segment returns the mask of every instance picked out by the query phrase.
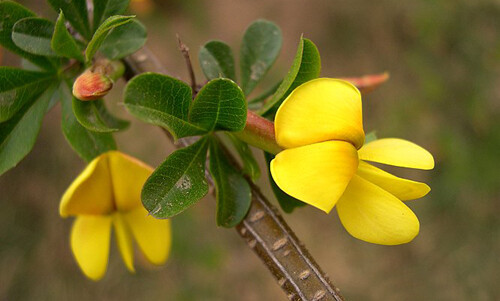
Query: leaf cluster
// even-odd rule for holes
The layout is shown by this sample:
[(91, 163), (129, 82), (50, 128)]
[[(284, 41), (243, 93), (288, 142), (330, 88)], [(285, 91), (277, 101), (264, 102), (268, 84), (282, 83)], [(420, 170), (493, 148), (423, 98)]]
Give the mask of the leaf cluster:
[(16, 165), (31, 151), (36, 140), (44, 115), (60, 101), (62, 108), (62, 131), (72, 148), (84, 159), (89, 161), (98, 155), (109, 150), (116, 149), (116, 144), (111, 132), (127, 128), (128, 122), (112, 116), (106, 108), (102, 100), (84, 103), (74, 98), (70, 92), (75, 76), (82, 72), (84, 68), (92, 65), (96, 54), (111, 60), (120, 59), (136, 51), (145, 44), (146, 34), (145, 27), (131, 16), (122, 16), (128, 5), (128, 0), (94, 0), (94, 8), (93, 25), (89, 21), (87, 1), (83, 0), (68, 1), (62, 0), (49, 0), (50, 4), (59, 15), (55, 22), (38, 16), (22, 5), (12, 1), (0, 1), (0, 46), (22, 57), (28, 67), (24, 69), (0, 66), (0, 175)]
[[(167, 157), (146, 182), (142, 192), (143, 205), (156, 218), (169, 218), (181, 212), (201, 199), (209, 191), (206, 176), (210, 175), (215, 185), (217, 201), (216, 224), (226, 227), (233, 227), (245, 217), (251, 202), (251, 189), (248, 181), (256, 180), (260, 175), (260, 169), (250, 147), (231, 133), (244, 131), (248, 107), (257, 108), (259, 114), (273, 120), (275, 111), (293, 89), (304, 82), (320, 76), (320, 55), (312, 42), (301, 37), (295, 58), (287, 75), (275, 87), (247, 102), (248, 97), (263, 79), (276, 60), (282, 45), (281, 29), (273, 23), (265, 20), (257, 20), (249, 26), (244, 34), (240, 48), (239, 81), (232, 49), (222, 41), (209, 41), (199, 51), (199, 62), (208, 82), (197, 92), (184, 82), (163, 74), (145, 73), (137, 76), (128, 82), (124, 95), (124, 104), (129, 113), (141, 121), (165, 128), (176, 140), (195, 136), (195, 142)], [(0, 17), (3, 21), (0, 31), (0, 45), (22, 57), (30, 68), (0, 67), (0, 174), (13, 167), (29, 153), (35, 142), (45, 114), (60, 101), (62, 109), (62, 131), (69, 144), (84, 160), (89, 161), (100, 154), (117, 148), (113, 133), (127, 128), (130, 122), (115, 117), (107, 110), (104, 100), (80, 101), (71, 95), (71, 88), (77, 75), (93, 65), (97, 58), (119, 60), (131, 54), (144, 45), (146, 37), (145, 27), (132, 16), (123, 15), (128, 5), (128, 0), (94, 0), (93, 17), (89, 17), (86, 0), (47, 0), (59, 15), (55, 22), (38, 16), (23, 6), (11, 1), (0, 2)], [(273, 185), (274, 192), (283, 209), (288, 212), (304, 204), (287, 195)], [(242, 167), (232, 161), (231, 150), (239, 155)], [(271, 161), (272, 155), (266, 154), (266, 159)]]

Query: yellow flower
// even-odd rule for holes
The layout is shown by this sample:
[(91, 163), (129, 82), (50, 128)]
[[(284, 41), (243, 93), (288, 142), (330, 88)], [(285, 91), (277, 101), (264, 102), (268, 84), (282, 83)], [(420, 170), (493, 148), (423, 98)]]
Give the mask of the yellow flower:
[(389, 245), (402, 244), (410, 241), (419, 233), (419, 222), (416, 216), (402, 201), (421, 198), (431, 190), (426, 184), (396, 177), (366, 162), (370, 161), (403, 167), (422, 169), (432, 169), (434, 165), (433, 157), (428, 151), (411, 142), (396, 138), (380, 139), (363, 145), (365, 136), (362, 121), (361, 93), (351, 84), (339, 79), (320, 78), (306, 83), (295, 89), (282, 104), (277, 112), (275, 120), (275, 128), (277, 143), (286, 150), (279, 153), (271, 163), (271, 173), (278, 186), (289, 195), (329, 213), (335, 205), (341, 221), (347, 231), (356, 238), (373, 243)]
[(147, 211), (143, 208), (140, 198), (142, 186), (151, 173), (152, 168), (141, 162), (117, 151), (110, 151), (95, 158), (73, 182), (63, 195), (60, 205), (60, 213), (61, 217), (76, 216), (71, 232), (71, 248), (77, 262), (85, 275), (94, 280), (99, 280), (104, 276), (107, 266), (110, 244), (111, 228), (114, 227), (116, 241), (123, 260), (129, 271), (134, 272), (133, 249), (133, 237), (146, 258), (152, 263), (158, 265), (165, 263), (169, 253), (171, 241), (170, 220), (159, 220), (149, 216)]

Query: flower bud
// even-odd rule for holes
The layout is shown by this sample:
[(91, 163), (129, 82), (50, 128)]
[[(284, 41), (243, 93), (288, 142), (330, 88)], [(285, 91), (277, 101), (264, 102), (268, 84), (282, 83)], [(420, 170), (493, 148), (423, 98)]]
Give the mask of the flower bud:
[(103, 73), (99, 72), (97, 68), (95, 72), (90, 69), (88, 69), (78, 77), (74, 83), (73, 88), (73, 95), (78, 99), (83, 101), (87, 101), (96, 100), (101, 98), (105, 96), (111, 89), (113, 85), (113, 81), (107, 76)]

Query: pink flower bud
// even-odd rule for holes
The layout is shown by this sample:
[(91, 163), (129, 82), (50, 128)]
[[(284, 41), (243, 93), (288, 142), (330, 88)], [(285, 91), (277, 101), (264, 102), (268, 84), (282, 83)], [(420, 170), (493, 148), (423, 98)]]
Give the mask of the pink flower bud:
[(110, 91), (113, 86), (113, 81), (103, 73), (97, 71), (93, 71), (90, 69), (88, 69), (78, 77), (74, 83), (73, 88), (73, 95), (78, 99), (84, 101), (88, 101), (95, 100), (99, 99), (103, 97)]

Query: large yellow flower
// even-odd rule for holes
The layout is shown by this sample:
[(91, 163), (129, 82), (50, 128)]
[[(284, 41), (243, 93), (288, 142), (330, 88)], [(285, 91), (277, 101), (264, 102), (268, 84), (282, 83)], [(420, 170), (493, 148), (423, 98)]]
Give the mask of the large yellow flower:
[(279, 153), (271, 163), (271, 172), (274, 180), (283, 191), (296, 198), (329, 213), (335, 205), (342, 223), (347, 231), (356, 238), (373, 243), (391, 245), (409, 242), (419, 233), (419, 222), (414, 213), (401, 201), (421, 198), (431, 190), (426, 184), (396, 177), (366, 162), (370, 161), (403, 167), (422, 169), (432, 169), (434, 165), (433, 157), (428, 151), (411, 142), (396, 138), (380, 139), (363, 145), (365, 136), (362, 121), (361, 94), (351, 83), (338, 79), (320, 78), (306, 83), (295, 89), (282, 104), (277, 112), (275, 120), (275, 128), (277, 143), (286, 150)]
[(159, 220), (149, 216), (147, 211), (143, 208), (140, 198), (142, 186), (151, 173), (152, 168), (141, 162), (117, 151), (110, 151), (95, 158), (73, 182), (64, 194), (60, 204), (60, 213), (61, 217), (76, 216), (71, 233), (71, 249), (80, 267), (86, 276), (94, 280), (99, 280), (105, 273), (108, 261), (110, 242), (111, 228), (114, 227), (116, 240), (123, 260), (129, 271), (134, 272), (133, 249), (133, 237), (146, 258), (153, 264), (159, 265), (165, 262), (169, 254), (171, 239), (170, 224), (169, 220)]

